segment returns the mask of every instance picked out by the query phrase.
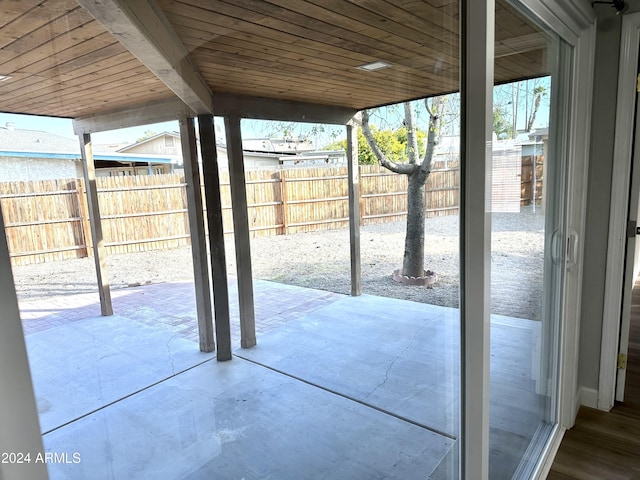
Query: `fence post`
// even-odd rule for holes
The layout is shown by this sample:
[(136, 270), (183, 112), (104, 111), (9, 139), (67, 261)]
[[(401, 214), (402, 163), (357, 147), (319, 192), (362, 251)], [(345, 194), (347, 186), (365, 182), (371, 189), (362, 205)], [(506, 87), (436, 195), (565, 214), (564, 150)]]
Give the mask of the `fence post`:
[(93, 255), (92, 241), (89, 217), (88, 208), (83, 179), (76, 179), (77, 199), (81, 216), (80, 227), (84, 244), (84, 258)]
[(283, 229), (281, 234), (285, 235), (288, 233), (288, 217), (287, 194), (287, 190), (285, 170), (284, 169), (280, 171), (281, 188), (282, 208)]

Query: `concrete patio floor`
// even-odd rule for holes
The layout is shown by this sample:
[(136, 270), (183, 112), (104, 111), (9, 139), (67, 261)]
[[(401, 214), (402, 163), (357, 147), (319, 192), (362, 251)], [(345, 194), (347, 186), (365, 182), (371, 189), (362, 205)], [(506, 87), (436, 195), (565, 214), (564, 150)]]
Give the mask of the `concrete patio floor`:
[[(198, 352), (192, 283), (156, 284), (113, 292), (115, 316), (100, 318), (95, 296), (79, 295), (58, 298), (55, 302), (21, 302), (21, 310), (46, 451), (78, 456), (79, 462), (49, 464), (51, 479), (192, 478), (248, 479), (329, 478), (369, 479), (376, 478), (450, 478), (458, 434), (459, 330), (458, 310), (372, 296), (353, 297), (256, 280), (254, 284), (258, 345), (251, 349), (236, 349), (231, 362), (216, 362), (215, 355)], [(494, 316), (492, 326), (492, 478), (509, 478), (539, 425), (545, 399), (535, 393), (536, 363), (531, 358), (539, 337), (538, 322)], [(239, 346), (237, 321), (233, 321), (234, 346)], [(234, 283), (230, 284), (230, 298), (236, 298)], [(237, 300), (231, 315), (237, 320)]]

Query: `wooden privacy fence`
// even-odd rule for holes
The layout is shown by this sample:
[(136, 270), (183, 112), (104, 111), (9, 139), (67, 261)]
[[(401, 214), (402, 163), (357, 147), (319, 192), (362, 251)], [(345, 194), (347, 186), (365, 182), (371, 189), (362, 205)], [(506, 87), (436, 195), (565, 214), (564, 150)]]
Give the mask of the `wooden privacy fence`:
[[(246, 172), (247, 198), (249, 210), (249, 226), (254, 235), (296, 233), (327, 229), (342, 228), (348, 225), (348, 180), (346, 167), (294, 168), (278, 170), (255, 170)], [(362, 225), (399, 221), (406, 218), (407, 204), (407, 176), (394, 174), (379, 166), (365, 165), (360, 167), (360, 205), (361, 221)], [(425, 196), (426, 216), (433, 216), (455, 214), (458, 210), (459, 172), (456, 168), (434, 169), (427, 182)], [(228, 173), (224, 171), (221, 175), (223, 211), (225, 233), (232, 233), (232, 223)]]
[(56, 180), (0, 183), (0, 197), (10, 255), (14, 264), (32, 263), (52, 259), (60, 259), (87, 255), (87, 244), (83, 224), (86, 214), (86, 204), (80, 201), (83, 196), (82, 182), (72, 179), (70, 180)]
[[(92, 253), (92, 246), (84, 180), (80, 179), (28, 181), (0, 183), (0, 202), (4, 217), (6, 234), (12, 263), (17, 265), (70, 258), (84, 257)], [(151, 176), (102, 177), (96, 178), (104, 239), (107, 253), (123, 253), (181, 246), (189, 244), (189, 235), (186, 206), (185, 183), (180, 175), (155, 175)]]
[[(534, 196), (536, 206), (542, 203), (543, 192), (544, 160), (544, 155), (528, 155), (522, 157), (521, 170), (521, 206), (533, 205)], [(535, 193), (532, 191), (535, 184)]]
[[(92, 248), (84, 182), (80, 179), (0, 183), (0, 202), (4, 216), (9, 249), (14, 265), (88, 256)], [(111, 177), (97, 177), (97, 185), (106, 253), (122, 253), (179, 247), (190, 244), (185, 183), (182, 175), (166, 175)], [(246, 172), (246, 179), (249, 225), (252, 235), (275, 235), (344, 227), (348, 225), (347, 167), (299, 168), (277, 170), (255, 170)], [(407, 201), (406, 194), (407, 181), (405, 176), (393, 174), (378, 166), (360, 166), (361, 202), (361, 225), (403, 220), (406, 216)], [(433, 169), (427, 183), (425, 202), (428, 216), (455, 214), (458, 208), (459, 173), (457, 168)], [(232, 233), (233, 229), (228, 171), (221, 173), (221, 192), (225, 233)]]

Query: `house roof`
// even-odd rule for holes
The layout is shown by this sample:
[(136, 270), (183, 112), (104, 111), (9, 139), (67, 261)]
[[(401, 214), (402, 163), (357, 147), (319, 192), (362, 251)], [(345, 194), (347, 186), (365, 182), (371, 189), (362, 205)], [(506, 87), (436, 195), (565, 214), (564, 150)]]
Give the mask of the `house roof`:
[[(237, 103), (237, 99), (260, 99), (357, 109), (457, 91), (459, 79), (459, 0), (415, 1), (405, 0), (266, 1), (151, 0), (136, 2), (80, 0), (42, 0), (3, 3), (0, 25), (0, 107), (4, 112), (83, 118), (178, 97), (197, 113), (215, 112), (218, 105)], [(496, 51), (495, 76), (497, 83), (547, 74), (547, 35), (504, 0), (496, 0)], [(389, 68), (371, 72), (360, 68), (364, 64), (387, 61)]]
[[(20, 129), (10, 126), (0, 127), (0, 156), (35, 158), (53, 158), (69, 160), (76, 160), (81, 157), (79, 141), (43, 131), (36, 130)], [(94, 152), (94, 159), (98, 160), (122, 162), (163, 163), (172, 163), (172, 157), (164, 155), (149, 155), (123, 154), (103, 152)]]
[(20, 129), (10, 126), (0, 127), (0, 150), (16, 150), (36, 152), (48, 152), (52, 153), (61, 152), (76, 152), (80, 155), (80, 149), (78, 139), (71, 139), (43, 131), (37, 130)]
[(276, 153), (283, 154), (294, 154), (302, 152), (306, 152), (314, 150), (314, 146), (311, 142), (303, 140), (292, 140), (281, 138), (273, 138), (266, 137), (262, 138), (242, 138), (243, 151)]
[(537, 140), (548, 139), (549, 130), (548, 126), (543, 128), (537, 128), (531, 132), (529, 134), (529, 139), (533, 140)]
[[(133, 163), (169, 164), (173, 163), (173, 159), (170, 157), (159, 155), (134, 154), (120, 155), (112, 153), (94, 153), (93, 157), (95, 161), (108, 161), (126, 164)], [(47, 159), (80, 160), (81, 156), (80, 152), (56, 152), (54, 153), (41, 151), (7, 150), (0, 149), (0, 157), (24, 158)]]

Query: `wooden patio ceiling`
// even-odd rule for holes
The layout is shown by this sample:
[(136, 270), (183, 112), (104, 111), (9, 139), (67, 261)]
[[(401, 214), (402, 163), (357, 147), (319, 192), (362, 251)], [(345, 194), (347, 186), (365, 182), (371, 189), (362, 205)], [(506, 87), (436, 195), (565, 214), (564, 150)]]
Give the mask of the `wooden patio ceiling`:
[[(458, 0), (156, 0), (146, 1), (165, 23), (169, 36), (188, 56), (176, 64), (180, 70), (186, 62), (215, 95), (231, 94), (345, 107), (357, 109), (450, 92), (458, 90)], [(132, 54), (120, 41), (128, 34), (108, 12), (97, 21), (85, 7), (91, 10), (92, 0), (0, 0), (0, 76), (10, 77), (0, 82), (0, 111), (77, 118), (175, 97), (173, 92), (155, 71)], [(546, 75), (546, 36), (503, 1), (498, 1), (496, 13), (496, 83)], [(382, 70), (370, 72), (356, 68), (374, 61), (386, 61), (392, 66)], [(116, 4), (127, 4), (121, 0), (109, 0)]]

